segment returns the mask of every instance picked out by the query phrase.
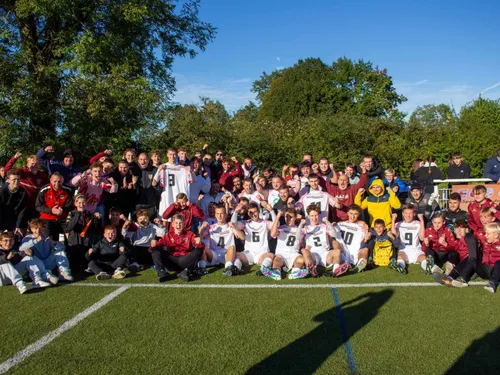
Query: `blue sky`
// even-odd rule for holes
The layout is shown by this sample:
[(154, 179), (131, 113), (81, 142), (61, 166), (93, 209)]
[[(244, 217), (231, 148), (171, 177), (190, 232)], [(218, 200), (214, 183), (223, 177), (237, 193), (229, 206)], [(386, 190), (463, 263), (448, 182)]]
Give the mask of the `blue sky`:
[(483, 0), (478, 2), (458, 0), (452, 1), (338, 1), (256, 0), (252, 1), (232, 0), (202, 0), (200, 18), (219, 28), (216, 40), (194, 59), (184, 58), (176, 60), (173, 70), (177, 81), (177, 91), (174, 100), (184, 104), (199, 103), (198, 97), (204, 96), (221, 101), (228, 110), (235, 111), (256, 97), (250, 90), (252, 84), (264, 71), (269, 73), (275, 69), (293, 65), (301, 58), (318, 57), (328, 64), (344, 56), (354, 60), (368, 60), (382, 68), (387, 68), (397, 90), (409, 99), (399, 109), (409, 113), (419, 106), (427, 104), (452, 104), (456, 109), (478, 97), (479, 93), (484, 97), (495, 99), (500, 98), (500, 28), (499, 23), (500, 1)]

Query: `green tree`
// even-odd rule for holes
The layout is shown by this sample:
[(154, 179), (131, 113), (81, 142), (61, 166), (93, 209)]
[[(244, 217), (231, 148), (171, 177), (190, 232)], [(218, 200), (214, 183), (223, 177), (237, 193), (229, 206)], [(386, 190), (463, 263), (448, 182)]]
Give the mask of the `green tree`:
[[(178, 7), (175, 0), (146, 0), (139, 2), (128, 0), (55, 0), (51, 1), (29, 0), (7, 0), (0, 2), (0, 110), (4, 121), (3, 126), (21, 127), (24, 139), (20, 142), (39, 143), (43, 140), (66, 136), (68, 140), (80, 141), (77, 146), (89, 150), (98, 137), (121, 143), (121, 138), (130, 138), (135, 129), (155, 121), (175, 90), (175, 81), (170, 71), (175, 56), (194, 56), (215, 37), (215, 29), (211, 24), (203, 22), (198, 18), (199, 0), (188, 0)], [(81, 134), (87, 135), (82, 141)], [(79, 130), (82, 125), (86, 131)]]
[(271, 120), (281, 120), (288, 121), (292, 119), (318, 115), (323, 113), (330, 114), (344, 112), (371, 117), (391, 117), (402, 118), (398, 115), (397, 106), (407, 99), (396, 92), (391, 79), (386, 70), (381, 70), (373, 67), (372, 63), (361, 60), (354, 62), (346, 58), (340, 58), (330, 66), (326, 65), (319, 58), (309, 58), (305, 60), (300, 60), (294, 66), (272, 72), (271, 74), (263, 73), (259, 80), (255, 81), (252, 89), (261, 103), (259, 117)]

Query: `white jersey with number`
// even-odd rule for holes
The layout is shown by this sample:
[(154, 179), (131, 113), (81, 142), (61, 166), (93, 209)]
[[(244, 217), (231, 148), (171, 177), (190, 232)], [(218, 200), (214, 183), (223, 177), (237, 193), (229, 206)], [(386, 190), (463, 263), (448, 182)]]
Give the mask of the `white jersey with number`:
[(165, 170), (158, 169), (154, 179), (159, 182), (163, 189), (161, 196), (159, 211), (160, 215), (172, 204), (175, 203), (176, 197), (179, 193), (184, 193), (189, 197), (190, 193), (191, 173), (185, 166), (177, 166), (167, 163)]
[(292, 254), (299, 253), (300, 249), (300, 245), (302, 233), (298, 232), (299, 227), (290, 227), (286, 225), (281, 225), (278, 229), (277, 243), (276, 250), (276, 254)]
[(306, 226), (304, 230), (305, 234), (305, 238), (306, 246), (311, 246), (311, 252), (327, 252), (331, 249), (330, 234), (326, 225), (324, 224), (320, 224), (315, 226)]
[(396, 228), (399, 232), (399, 237), (402, 243), (400, 250), (409, 251), (418, 251), (418, 252), (422, 251), (421, 244), (419, 236), (421, 229), (421, 223), (416, 220), (411, 223), (401, 222), (396, 223)]
[(303, 209), (305, 213), (306, 217), (308, 217), (307, 211), (307, 207), (312, 204), (317, 204), (320, 208), (320, 222), (324, 217), (328, 217), (329, 209), (329, 205), (334, 203), (331, 198), (333, 198), (329, 194), (323, 191), (318, 190), (314, 191), (310, 191), (302, 196), (299, 200), (298, 203)]
[(208, 230), (209, 234), (209, 246), (210, 250), (215, 251), (227, 251), (228, 248), (235, 245), (234, 234), (233, 229), (227, 224), (220, 225), (216, 223), (210, 226)]
[(351, 263), (356, 259), (362, 243), (365, 237), (366, 229), (362, 225), (355, 223), (350, 223), (346, 221), (344, 222), (339, 222), (338, 226), (340, 229), (344, 243), (344, 249), (346, 252), (346, 256), (347, 260)]
[(245, 242), (244, 249), (252, 252), (259, 253), (269, 252), (268, 237), (269, 231), (272, 225), (270, 221), (260, 219), (257, 221), (249, 220), (239, 223), (239, 227), (245, 234)]

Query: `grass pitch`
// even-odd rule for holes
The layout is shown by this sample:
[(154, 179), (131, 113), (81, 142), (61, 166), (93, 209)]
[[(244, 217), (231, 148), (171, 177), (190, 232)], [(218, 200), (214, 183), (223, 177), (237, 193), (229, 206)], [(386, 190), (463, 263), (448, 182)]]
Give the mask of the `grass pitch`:
[[(10, 369), (9, 374), (155, 374), (159, 373), (196, 374), (354, 374), (446, 374), (497, 374), (500, 367), (500, 332), (497, 312), (500, 306), (500, 294), (491, 295), (477, 285), (461, 290), (436, 286), (408, 287), (364, 287), (365, 283), (431, 282), (417, 267), (410, 267), (410, 275), (404, 276), (384, 268), (336, 279), (285, 280), (278, 282), (251, 274), (224, 279), (219, 269), (188, 285), (194, 287), (201, 284), (240, 285), (240, 289), (228, 288), (168, 288), (183, 282), (168, 281), (165, 288), (151, 288), (144, 285), (157, 282), (153, 271), (148, 270), (134, 277), (107, 282), (102, 286), (86, 286), (98, 283), (92, 278), (75, 283), (21, 296), (11, 287), (0, 288), (0, 296), (4, 310), (0, 363), (4, 361), (123, 285), (132, 286), (117, 297), (34, 354)], [(275, 288), (242, 288), (243, 285), (319, 285), (331, 283), (331, 287), (303, 289)], [(341, 288), (347, 284), (360, 284), (355, 287)]]

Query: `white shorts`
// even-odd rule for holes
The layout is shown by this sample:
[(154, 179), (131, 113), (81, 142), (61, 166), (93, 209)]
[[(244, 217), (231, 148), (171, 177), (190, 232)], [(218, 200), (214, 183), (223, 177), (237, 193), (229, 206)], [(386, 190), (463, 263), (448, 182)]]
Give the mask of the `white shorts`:
[(360, 252), (356, 252), (355, 255), (348, 251), (343, 251), (345, 252), (341, 252), (341, 261), (344, 262), (349, 262), (347, 263), (352, 264), (356, 265), (358, 261), (358, 253)]
[(275, 255), (280, 257), (284, 263), (285, 271), (290, 270), (292, 269), (296, 259), (302, 255), (299, 253), (283, 252), (279, 252), (277, 251)]
[(419, 256), (424, 255), (425, 257), (425, 253), (423, 251), (415, 250), (399, 250), (398, 254), (401, 253), (405, 254), (406, 255), (408, 259), (407, 263), (410, 264), (416, 264)]
[(221, 264), (225, 264), (225, 259), (226, 251), (223, 249), (219, 249), (215, 250), (210, 250), (212, 254), (212, 260), (206, 265), (211, 266), (216, 266)]
[(256, 252), (248, 250), (245, 250), (241, 253), (245, 255), (248, 261), (248, 264), (251, 265), (257, 264), (260, 259), (261, 256), (267, 252)]
[(323, 251), (321, 252), (311, 252), (311, 255), (315, 258), (316, 262), (316, 266), (317, 265), (325, 267), (327, 266), (327, 260), (328, 251)]

